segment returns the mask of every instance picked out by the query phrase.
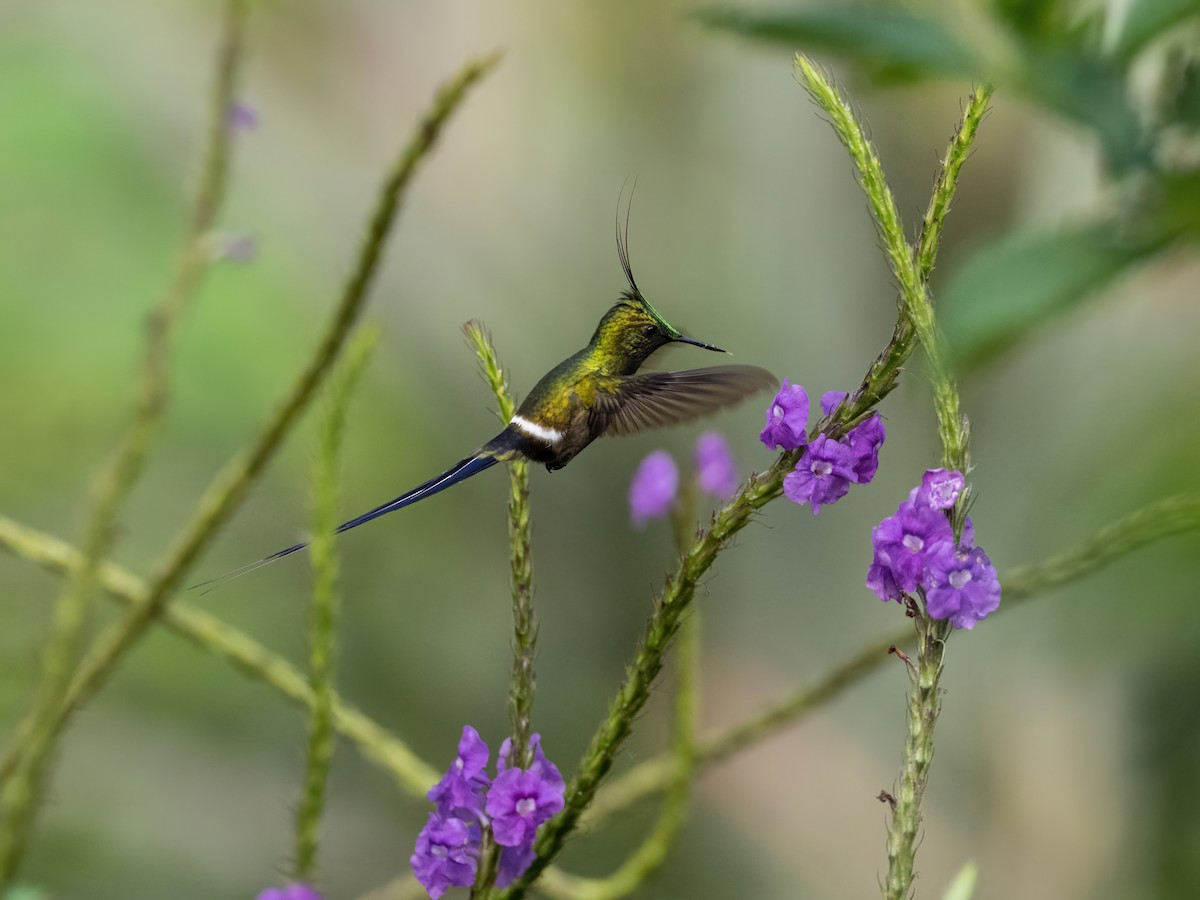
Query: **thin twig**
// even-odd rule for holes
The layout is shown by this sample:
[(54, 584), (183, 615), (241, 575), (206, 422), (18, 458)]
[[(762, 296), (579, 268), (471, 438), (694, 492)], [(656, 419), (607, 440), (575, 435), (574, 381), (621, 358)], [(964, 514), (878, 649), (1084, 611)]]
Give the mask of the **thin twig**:
[(214, 84), (211, 95), (206, 147), (188, 225), (169, 286), (149, 318), (147, 340), (141, 368), (134, 416), (114, 455), (97, 479), (92, 508), (83, 540), (83, 563), (74, 571), (56, 607), (42, 658), (41, 679), (34, 708), (17, 730), (18, 737), (10, 752), (21, 756), (0, 798), (0, 891), (10, 885), (18, 867), (42, 790), (57, 733), (58, 710), (65, 694), (88, 604), (96, 585), (98, 567), (115, 540), (118, 511), (143, 470), (167, 404), (171, 342), (187, 306), (198, 291), (210, 260), (209, 237), (225, 198), (231, 140), (226, 116), (235, 99), (241, 66), (248, 0), (228, 0), (216, 55)]
[(320, 429), (319, 449), (313, 475), (313, 532), (310, 547), (313, 587), (310, 609), (310, 651), (309, 678), (314, 698), (309, 723), (304, 781), (295, 817), (295, 859), (293, 881), (300, 883), (314, 883), (320, 825), (334, 746), (334, 697), (336, 633), (339, 610), (337, 590), (338, 566), (336, 543), (338, 484), (342, 440), (349, 401), (378, 338), (378, 329), (362, 329), (351, 344), (341, 371), (332, 379), (327, 407)]
[[(397, 212), (411, 178), (436, 141), (449, 116), (457, 109), (469, 89), (493, 68), (499, 57), (495, 55), (468, 62), (438, 93), (385, 182), (370, 220), (359, 257), (342, 295), (312, 357), (247, 454), (231, 461), (202, 497), (192, 521), (187, 524), (155, 576), (141, 602), (130, 610), (124, 619), (100, 636), (85, 656), (54, 715), (53, 732), (61, 730), (73, 712), (89, 700), (107, 680), (125, 654), (161, 614), (190, 566), (236, 509), (310, 401), (339, 354), (366, 301)], [(7, 761), (0, 763), (0, 772), (7, 768)]]

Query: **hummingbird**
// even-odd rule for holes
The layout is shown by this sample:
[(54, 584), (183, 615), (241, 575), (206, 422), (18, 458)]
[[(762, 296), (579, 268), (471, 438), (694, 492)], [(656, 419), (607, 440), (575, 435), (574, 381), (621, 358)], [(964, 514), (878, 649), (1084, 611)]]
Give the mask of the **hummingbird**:
[[(778, 387), (777, 378), (765, 369), (747, 365), (726, 365), (675, 372), (638, 372), (651, 355), (668, 344), (683, 343), (721, 354), (728, 351), (685, 335), (667, 322), (638, 289), (629, 261), (627, 242), (617, 227), (618, 255), (628, 286), (602, 318), (587, 345), (558, 364), (537, 382), (502, 432), (443, 473), (337, 527), (338, 535), (439, 493), (505, 460), (524, 459), (544, 465), (551, 472), (563, 468), (598, 437), (629, 435), (640, 431), (687, 422), (737, 403), (755, 393)], [(308, 547), (303, 541), (197, 587), (215, 588), (235, 578)]]

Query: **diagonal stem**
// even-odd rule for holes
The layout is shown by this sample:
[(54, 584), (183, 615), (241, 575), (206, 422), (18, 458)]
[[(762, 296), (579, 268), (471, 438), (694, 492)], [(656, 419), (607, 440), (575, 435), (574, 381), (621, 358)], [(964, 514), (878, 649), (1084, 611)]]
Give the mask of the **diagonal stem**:
[(235, 98), (241, 67), (248, 0), (227, 0), (222, 32), (217, 51), (206, 147), (185, 237), (166, 294), (149, 317), (147, 341), (141, 368), (134, 416), (114, 455), (97, 480), (93, 505), (84, 537), (82, 563), (73, 573), (56, 607), (42, 658), (41, 677), (34, 708), (18, 729), (19, 738), (11, 752), (20, 755), (0, 798), (0, 890), (11, 883), (20, 861), (45, 780), (57, 733), (57, 710), (68, 688), (70, 671), (91, 595), (95, 590), (99, 565), (115, 541), (118, 511), (141, 475), (167, 404), (170, 348), (184, 311), (200, 287), (209, 262), (209, 236), (225, 198), (231, 141), (226, 118)]
[[(64, 698), (54, 710), (51, 730), (55, 734), (64, 727), (73, 712), (89, 700), (109, 678), (125, 654), (163, 612), (188, 569), (235, 510), (311, 400), (343, 346), (366, 301), (401, 202), (414, 173), (435, 144), (446, 121), (462, 101), (468, 90), (495, 66), (498, 55), (468, 62), (439, 92), (389, 174), (372, 213), (358, 260), (312, 357), (247, 454), (231, 461), (202, 496), (192, 521), (187, 524), (155, 576), (141, 602), (130, 609), (125, 618), (99, 637), (79, 665)], [(0, 769), (7, 769), (7, 760), (0, 762)]]

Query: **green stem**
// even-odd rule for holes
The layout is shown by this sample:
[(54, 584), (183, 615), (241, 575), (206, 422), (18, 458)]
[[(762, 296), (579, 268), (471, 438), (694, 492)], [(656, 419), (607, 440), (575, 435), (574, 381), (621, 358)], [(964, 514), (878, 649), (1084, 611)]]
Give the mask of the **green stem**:
[[(536, 686), (533, 661), (536, 654), (537, 624), (533, 601), (533, 579), (531, 526), (529, 502), (529, 468), (526, 460), (517, 459), (509, 462), (510, 492), (508, 505), (513, 619), (513, 641), (514, 659), (510, 677), (508, 702), (512, 735), (510, 765), (527, 769), (534, 763), (530, 742), (532, 731), (532, 710)], [(496, 398), (500, 420), (506, 424), (515, 413), (515, 406), (505, 374), (488, 333), (480, 323), (469, 321), (462, 328), (480, 363), (481, 370)], [(499, 861), (499, 848), (493, 846), (481, 855), (483, 859), (473, 893), (478, 894), (492, 888)]]
[(44, 784), (57, 734), (57, 712), (69, 684), (70, 670), (91, 595), (96, 587), (98, 567), (115, 540), (118, 510), (140, 477), (167, 404), (170, 348), (184, 310), (199, 289), (209, 261), (208, 238), (225, 198), (231, 141), (226, 119), (236, 93), (243, 52), (243, 35), (247, 14), (248, 0), (229, 0), (225, 9), (222, 35), (217, 52), (206, 148), (188, 226), (171, 281), (161, 302), (150, 315), (147, 343), (142, 363), (134, 418), (96, 484), (93, 505), (84, 537), (82, 564), (75, 569), (56, 607), (42, 656), (41, 677), (34, 709), (18, 729), (19, 739), (13, 750), (21, 756), (0, 798), (0, 892), (11, 884), (21, 860)]
[[(1093, 573), (1144, 546), (1169, 537), (1200, 531), (1200, 496), (1185, 494), (1154, 503), (1109, 525), (1084, 542), (1039, 564), (1017, 568), (1003, 577), (1005, 603), (998, 612), (1002, 614), (1043, 593)], [(883, 639), (876, 640), (799, 691), (745, 721), (698, 743), (696, 766), (712, 765), (796, 722), (802, 715), (834, 698), (884, 663), (889, 645), (905, 646), (914, 639), (912, 630), (906, 627)], [(165, 610), (162, 624), (194, 644), (219, 656), (248, 676), (274, 688), (284, 696), (311, 710), (316, 698), (301, 672), (236, 629), (185, 603), (179, 601)], [(413, 755), (406, 745), (335, 695), (333, 701), (335, 727), (369, 760), (394, 776), (400, 788), (421, 798), (440, 774)], [(583, 819), (589, 826), (626, 809), (639, 800), (664, 789), (675, 780), (676, 764), (669, 754), (639, 764), (600, 792)], [(0, 516), (0, 548), (48, 571), (68, 575), (83, 562), (80, 553), (65, 543)], [(109, 596), (129, 606), (139, 603), (145, 594), (147, 585), (130, 572), (110, 562), (100, 566), (100, 583)]]
[(615, 900), (633, 893), (664, 861), (684, 822), (693, 773), (699, 759), (699, 750), (695, 737), (699, 704), (698, 699), (700, 626), (699, 613), (694, 610), (682, 624), (674, 656), (678, 679), (672, 747), (666, 757), (669, 763), (666, 784), (666, 796), (655, 825), (645, 840), (615, 872), (603, 879), (578, 878), (551, 869), (544, 873), (538, 887), (553, 897), (569, 900)]
[[(532, 709), (536, 687), (533, 661), (536, 654), (537, 624), (533, 602), (533, 576), (528, 464), (524, 459), (509, 462), (510, 492), (508, 505), (511, 558), (511, 582), (514, 630), (514, 660), (510, 678), (509, 705), (512, 734), (511, 765), (527, 769), (534, 759), (529, 744), (532, 729)], [(480, 363), (481, 370), (496, 398), (501, 422), (508, 423), (516, 410), (504, 370), (500, 363), (490, 336), (480, 323), (469, 320), (462, 328)]]
[[(274, 689), (286, 698), (311, 711), (317, 702), (308, 678), (293, 665), (243, 633), (210, 614), (181, 600), (166, 607), (160, 621), (165, 627), (196, 646), (222, 659), (245, 675)], [(363, 756), (393, 777), (400, 789), (420, 799), (440, 777), (439, 772), (416, 756), (405, 743), (334, 693), (332, 698), (333, 720), (337, 731), (354, 744)], [(0, 516), (0, 547), (49, 571), (68, 575), (81, 564), (81, 554), (65, 543)], [(146, 582), (116, 564), (104, 563), (99, 570), (100, 584), (109, 597), (132, 609), (145, 602), (148, 589)]]
[[(696, 534), (675, 575), (670, 576), (649, 620), (643, 640), (608, 715), (589, 746), (579, 770), (568, 787), (565, 809), (544, 827), (536, 846), (538, 857), (528, 871), (502, 895), (507, 900), (520, 897), (559, 851), (565, 838), (576, 825), (611, 766), (614, 755), (630, 734), (634, 718), (644, 705), (682, 615), (691, 603), (697, 582), (708, 571), (717, 556), (762, 507), (782, 494), (782, 478), (794, 467), (798, 452), (783, 453), (764, 474), (751, 476), (738, 494), (715, 515), (708, 528)], [(918, 296), (924, 297), (924, 286), (916, 268), (878, 158), (844, 101), (805, 57), (797, 56), (797, 67), (815, 100), (823, 106), (855, 162), (903, 299), (900, 318), (911, 317)], [(896, 384), (896, 375), (915, 349), (906, 329), (898, 323), (891, 341), (869, 369), (862, 387), (812, 430), (837, 437), (866, 416)], [(936, 255), (937, 233), (930, 233), (929, 266)]]
[(87, 702), (111, 675), (122, 658), (164, 610), (187, 571), (242, 500), (313, 397), (342, 348), (365, 303), (401, 201), (416, 169), (432, 148), (449, 116), (460, 104), (468, 90), (497, 63), (497, 55), (467, 63), (450, 82), (440, 90), (386, 180), (369, 223), (359, 257), (342, 296), (310, 360), (289, 393), (260, 434), (248, 453), (231, 461), (203, 495), (193, 518), (185, 527), (142, 599), (122, 620), (99, 637), (81, 662), (62, 701), (55, 708), (51, 727), (55, 734), (63, 728), (74, 711)]
[[(1006, 601), (997, 614), (1004, 614), (1028, 600), (1060, 586), (1086, 577), (1144, 546), (1174, 536), (1200, 531), (1200, 496), (1185, 494), (1159, 501), (1114, 522), (1080, 544), (1035, 565), (1015, 568), (1001, 578)], [(705, 765), (724, 760), (746, 746), (763, 740), (839, 694), (884, 663), (888, 646), (907, 646), (914, 636), (908, 627), (871, 643), (783, 701), (710, 738), (699, 742), (697, 764)], [(298, 704), (311, 708), (316, 700), (304, 676), (289, 663), (243, 633), (207, 613), (180, 601), (167, 608), (162, 619), (164, 626), (195, 645), (222, 658), (244, 674), (271, 687)], [(366, 758), (394, 776), (400, 788), (419, 798), (441, 777), (432, 767), (418, 759), (402, 742), (334, 694), (334, 725)], [(0, 548), (55, 574), (69, 574), (81, 565), (82, 555), (66, 543), (0, 516)], [(664, 756), (641, 763), (600, 791), (584, 820), (591, 823), (619, 812), (643, 797), (662, 789), (669, 780), (670, 757)], [(146, 584), (130, 572), (110, 562), (100, 566), (100, 585), (110, 597), (126, 605), (138, 604), (145, 595)]]
[(313, 533), (309, 551), (314, 580), (310, 616), (310, 682), (314, 700), (309, 721), (305, 776), (296, 815), (294, 881), (305, 883), (314, 882), (320, 823), (325, 804), (326, 787), (334, 749), (334, 694), (336, 633), (339, 603), (337, 594), (338, 562), (336, 543), (339, 468), (346, 415), (350, 399), (378, 337), (378, 329), (363, 329), (351, 344), (342, 370), (330, 386), (330, 399), (320, 430), (319, 451), (314, 469)]

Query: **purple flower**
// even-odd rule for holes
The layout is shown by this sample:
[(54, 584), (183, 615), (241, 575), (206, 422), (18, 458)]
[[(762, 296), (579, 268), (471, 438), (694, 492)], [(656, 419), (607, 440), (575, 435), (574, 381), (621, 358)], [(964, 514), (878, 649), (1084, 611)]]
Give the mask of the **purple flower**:
[(458, 818), (443, 819), (436, 814), (430, 814), (429, 819), (417, 838), (415, 851), (410, 860), (416, 878), (426, 889), (432, 899), (437, 900), (450, 886), (469, 886), (474, 883), (479, 853), (479, 827), (469, 825)]
[(794, 471), (784, 478), (784, 494), (793, 501), (800, 504), (811, 503), (814, 516), (818, 514), (820, 507), (835, 502), (848, 492), (850, 483), (854, 480), (853, 466), (855, 457), (851, 447), (821, 434), (807, 446)]
[(678, 470), (672, 457), (666, 451), (658, 450), (644, 458), (636, 471), (629, 490), (629, 500), (632, 521), (635, 527), (642, 528), (652, 519), (666, 516), (674, 502), (678, 486)]
[(760, 435), (760, 440), (770, 449), (793, 450), (805, 445), (807, 441), (806, 429), (809, 415), (809, 400), (805, 389), (799, 384), (791, 385), (785, 377), (781, 388), (766, 413), (766, 424)]
[(543, 776), (542, 772), (532, 769), (507, 768), (500, 773), (493, 782), (487, 798), (486, 810), (491, 820), (493, 837), (498, 845), (510, 847), (519, 847), (531, 843), (539, 825), (563, 808), (563, 792), (561, 776), (556, 781)]
[(900, 592), (914, 592), (920, 583), (928, 555), (941, 546), (953, 547), (953, 531), (947, 517), (940, 511), (918, 503), (911, 499), (900, 504), (896, 514), (885, 519), (871, 531), (875, 557), (868, 573), (867, 584), (883, 601), (900, 599)]
[(303, 884), (293, 883), (283, 887), (269, 888), (263, 891), (257, 896), (256, 900), (321, 900), (321, 895), (313, 888)]
[(698, 483), (701, 489), (723, 500), (732, 497), (737, 488), (739, 479), (735, 463), (727, 443), (720, 432), (710, 431), (700, 435), (695, 448), (695, 461)]
[(949, 509), (954, 505), (965, 484), (965, 479), (961, 472), (941, 468), (925, 470), (921, 484), (910, 497), (918, 503), (940, 510)]
[[(533, 762), (528, 770), (538, 774), (548, 784), (561, 793), (565, 787), (565, 782), (558, 768), (547, 759), (541, 747), (540, 733), (533, 733), (530, 737), (529, 745), (533, 755)], [(497, 775), (510, 768), (509, 763), (509, 758), (511, 750), (511, 738), (506, 738), (502, 744), (498, 756)]]
[(853, 428), (847, 436), (855, 457), (854, 465), (855, 481), (862, 484), (870, 483), (878, 469), (878, 452), (885, 439), (885, 428), (879, 415), (874, 414)]
[(258, 241), (253, 235), (232, 231), (218, 231), (210, 232), (207, 239), (207, 246), (209, 257), (214, 262), (224, 260), (236, 263), (250, 263), (256, 258), (258, 251)]
[(234, 101), (227, 110), (226, 123), (229, 130), (235, 133), (254, 131), (258, 125), (258, 111), (249, 101), (239, 99)]
[(464, 726), (455, 761), (442, 779), (428, 793), (428, 799), (437, 804), (439, 816), (461, 816), (468, 819), (479, 817), (484, 805), (482, 789), (488, 785), (490, 779), (484, 772), (489, 756), (489, 749), (472, 726)]
[(938, 550), (929, 556), (924, 575), (927, 613), (935, 619), (948, 619), (955, 628), (970, 629), (999, 606), (1001, 590), (996, 571), (985, 552), (980, 548), (955, 548), (944, 543)]
[(847, 392), (839, 391), (828, 391), (823, 394), (820, 401), (820, 405), (824, 416), (830, 416), (835, 410), (847, 396)]
[(901, 601), (903, 597), (903, 593), (890, 566), (880, 560), (877, 551), (872, 563), (868, 570), (866, 586), (877, 594), (881, 600), (886, 602), (890, 600)]
[[(884, 442), (885, 430), (880, 415), (874, 414), (856, 426), (847, 434), (846, 439), (854, 452), (855, 460), (853, 466), (855, 483), (867, 484), (872, 480), (878, 468), (878, 451)], [(824, 416), (830, 416), (848, 395), (842, 391), (830, 391), (823, 394), (820, 401), (821, 408)]]
[(532, 840), (517, 847), (502, 847), (500, 856), (496, 881), (496, 886), (503, 888), (507, 886), (522, 875), (536, 858), (532, 845)]

